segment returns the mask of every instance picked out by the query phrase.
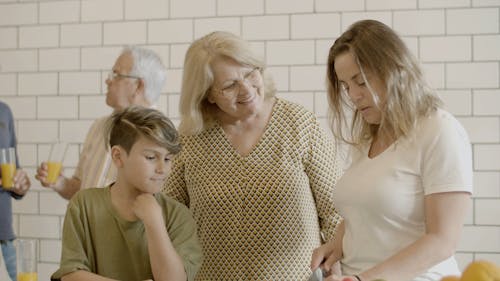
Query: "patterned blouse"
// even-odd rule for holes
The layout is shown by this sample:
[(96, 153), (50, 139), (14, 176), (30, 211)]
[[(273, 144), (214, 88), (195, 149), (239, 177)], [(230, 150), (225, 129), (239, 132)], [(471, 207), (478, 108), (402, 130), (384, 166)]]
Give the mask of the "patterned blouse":
[(204, 260), (196, 280), (306, 280), (311, 273), (309, 267), (312, 251), (321, 244), (320, 231), (328, 241), (332, 238), (339, 219), (332, 201), (332, 192), (341, 173), (333, 143), (327, 137), (312, 113), (300, 106), (277, 98), (269, 123), (261, 138), (250, 153), (243, 157), (232, 146), (218, 124), (194, 136), (182, 136), (183, 150), (174, 159), (171, 173), (164, 188), (166, 194), (185, 204), (192, 210), (198, 229), (198, 233), (203, 250)]

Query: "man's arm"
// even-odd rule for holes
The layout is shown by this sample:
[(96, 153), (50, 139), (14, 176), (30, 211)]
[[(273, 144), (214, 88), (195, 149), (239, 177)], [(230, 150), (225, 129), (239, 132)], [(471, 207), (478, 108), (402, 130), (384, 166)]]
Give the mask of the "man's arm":
[(48, 171), (48, 167), (46, 162), (42, 162), (42, 163), (38, 168), (36, 173), (35, 178), (40, 181), (41, 185), (44, 187), (50, 188), (59, 193), (59, 195), (68, 200), (77, 192), (79, 191), (81, 186), (81, 180), (75, 177), (67, 178), (62, 175), (60, 175), (56, 183), (52, 184), (47, 181)]

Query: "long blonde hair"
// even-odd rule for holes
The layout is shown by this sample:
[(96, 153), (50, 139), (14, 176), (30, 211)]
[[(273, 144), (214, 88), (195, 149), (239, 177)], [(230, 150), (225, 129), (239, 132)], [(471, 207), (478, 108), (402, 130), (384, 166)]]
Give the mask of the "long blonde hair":
[[(415, 128), (417, 119), (437, 109), (442, 103), (436, 93), (427, 86), (420, 68), (416, 60), (399, 36), (389, 27), (382, 23), (374, 20), (363, 20), (355, 23), (336, 40), (330, 49), (327, 68), (327, 77), (328, 99), (330, 107), (330, 121), (334, 135), (338, 139), (353, 145), (358, 145), (368, 141), (378, 134), (386, 134), (394, 139), (407, 136)], [(338, 56), (347, 52), (351, 52), (357, 62), (369, 89), (371, 88), (363, 73), (370, 73), (377, 76), (384, 84), (386, 91), (386, 102), (379, 106), (383, 116), (379, 125), (371, 125), (364, 121), (359, 112), (350, 103), (349, 99), (343, 92), (335, 71), (335, 61)], [(370, 91), (374, 96), (375, 102), (378, 98), (377, 93)], [(345, 132), (346, 128), (350, 129), (350, 133)], [(349, 125), (350, 116), (352, 114), (352, 120)]]
[(214, 120), (212, 114), (212, 107), (217, 105), (210, 104), (207, 100), (208, 93), (214, 81), (214, 76), (211, 67), (211, 63), (218, 58), (227, 58), (232, 59), (243, 65), (259, 68), (264, 78), (264, 89), (266, 97), (270, 97), (274, 96), (276, 91), (271, 77), (267, 74), (265, 64), (250, 48), (247, 42), (235, 35), (228, 32), (216, 31), (202, 37), (193, 42), (189, 48), (186, 54), (184, 65), (180, 102), (180, 109), (181, 121), (179, 127), (180, 134), (190, 135), (197, 134), (201, 132), (212, 124)]

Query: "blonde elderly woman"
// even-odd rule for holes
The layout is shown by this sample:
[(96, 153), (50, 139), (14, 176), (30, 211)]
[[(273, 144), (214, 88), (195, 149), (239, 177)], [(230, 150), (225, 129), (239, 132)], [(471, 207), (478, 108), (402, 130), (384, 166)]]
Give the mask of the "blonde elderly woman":
[(183, 150), (173, 161), (172, 172), (165, 185), (164, 192), (185, 204), (192, 210), (196, 221), (204, 255), (204, 261), (196, 280), (306, 280), (311, 272), (309, 267), (312, 250), (321, 244), (321, 233), (328, 240), (332, 239), (338, 220), (332, 199), (332, 193), (340, 173), (333, 146), (313, 115), (301, 106), (276, 97), (272, 81), (266, 72), (264, 63), (251, 51), (247, 43), (235, 35), (224, 32), (213, 32), (193, 42), (186, 54), (180, 102), (181, 123), (179, 127), (182, 137)]
[[(315, 250), (312, 260), (312, 269), (316, 268), (326, 258), (322, 266), (327, 271), (339, 259), (343, 275), (355, 275), (355, 279), (364, 281), (378, 279), (403, 281), (408, 280), (440, 280), (442, 276), (458, 274), (458, 267), (453, 256), (469, 204), (472, 187), (472, 166), (470, 144), (465, 130), (453, 116), (440, 108), (441, 102), (434, 91), (427, 87), (417, 63), (403, 42), (394, 31), (382, 23), (371, 20), (365, 20), (354, 24), (336, 40), (330, 50), (328, 62), (329, 100), (333, 118), (333, 129), (338, 140), (351, 144), (352, 163), (338, 183), (334, 193), (334, 199), (340, 214), (344, 219), (334, 240)], [(337, 272), (326, 280), (343, 280)], [(341, 128), (349, 128), (349, 133), (343, 132)]]

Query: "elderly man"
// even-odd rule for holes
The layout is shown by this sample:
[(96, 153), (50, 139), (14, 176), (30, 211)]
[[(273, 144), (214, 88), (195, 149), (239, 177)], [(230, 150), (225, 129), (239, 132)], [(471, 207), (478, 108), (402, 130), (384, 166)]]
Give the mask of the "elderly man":
[[(106, 80), (107, 88), (106, 103), (116, 111), (135, 105), (150, 107), (156, 103), (165, 81), (165, 69), (160, 59), (153, 51), (137, 47), (125, 47), (116, 61)], [(37, 170), (36, 178), (41, 182), (42, 186), (54, 189), (64, 198), (69, 199), (78, 191), (83, 188), (106, 186), (115, 180), (116, 172), (112, 165), (109, 153), (106, 149), (104, 131), (109, 116), (95, 120), (91, 127), (84, 142), (78, 165), (73, 176), (69, 178), (60, 175), (55, 184), (51, 184), (47, 181), (48, 171), (47, 163), (43, 162)]]

